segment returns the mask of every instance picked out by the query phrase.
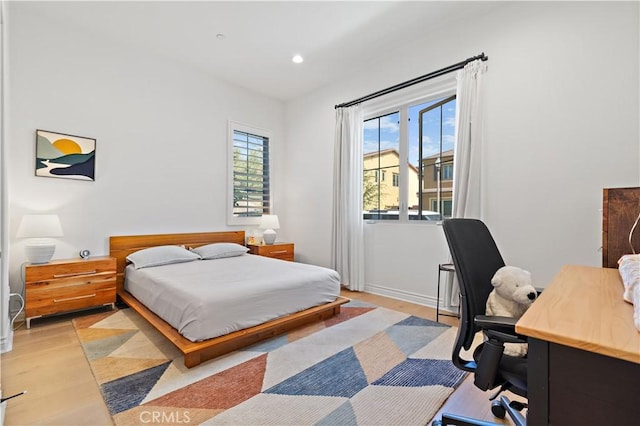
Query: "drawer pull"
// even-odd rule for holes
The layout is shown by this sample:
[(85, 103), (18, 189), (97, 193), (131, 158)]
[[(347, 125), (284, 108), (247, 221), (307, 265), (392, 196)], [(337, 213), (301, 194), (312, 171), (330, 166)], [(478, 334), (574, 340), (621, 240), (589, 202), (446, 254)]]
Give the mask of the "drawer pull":
[(280, 250), (278, 251), (272, 251), (269, 253), (274, 254), (280, 254), (287, 253), (287, 250)]
[(56, 299), (52, 300), (56, 303), (59, 303), (69, 301), (87, 298), (95, 297), (96, 296), (95, 292), (94, 294), (78, 296), (74, 297), (60, 299)]
[(90, 275), (95, 274), (98, 272), (95, 270), (91, 271), (89, 271), (73, 273), (61, 274), (54, 274), (53, 277), (56, 278), (74, 277), (75, 276)]

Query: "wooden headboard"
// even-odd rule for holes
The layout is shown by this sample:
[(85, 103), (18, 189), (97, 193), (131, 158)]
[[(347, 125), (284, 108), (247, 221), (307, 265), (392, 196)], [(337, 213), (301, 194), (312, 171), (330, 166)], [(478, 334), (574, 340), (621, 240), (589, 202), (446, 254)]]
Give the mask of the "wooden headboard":
[[(602, 267), (618, 268), (617, 262), (623, 254), (632, 254), (632, 249), (629, 243), (629, 234), (637, 217), (640, 212), (640, 187), (634, 187), (630, 188), (606, 188), (603, 190), (602, 237)], [(632, 243), (636, 252), (640, 254), (640, 225), (638, 225), (632, 237)]]
[(183, 245), (188, 248), (191, 248), (213, 243), (228, 242), (245, 245), (245, 231), (223, 231), (221, 232), (191, 233), (173, 234), (138, 235), (132, 236), (112, 236), (109, 238), (110, 256), (117, 258), (117, 293), (124, 291), (124, 271), (126, 264), (126, 257), (130, 254), (136, 251), (147, 248), (164, 245)]

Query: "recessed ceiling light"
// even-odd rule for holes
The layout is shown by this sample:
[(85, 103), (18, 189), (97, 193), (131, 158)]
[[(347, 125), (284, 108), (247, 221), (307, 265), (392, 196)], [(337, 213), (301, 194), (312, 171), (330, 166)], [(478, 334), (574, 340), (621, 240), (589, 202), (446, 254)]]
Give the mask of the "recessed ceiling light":
[(292, 59), (293, 62), (298, 64), (303, 62), (304, 60), (302, 56), (298, 54), (297, 54), (293, 56)]
[(219, 34), (216, 34), (216, 38), (219, 40), (223, 40), (225, 39), (225, 35), (221, 33), (217, 33)]

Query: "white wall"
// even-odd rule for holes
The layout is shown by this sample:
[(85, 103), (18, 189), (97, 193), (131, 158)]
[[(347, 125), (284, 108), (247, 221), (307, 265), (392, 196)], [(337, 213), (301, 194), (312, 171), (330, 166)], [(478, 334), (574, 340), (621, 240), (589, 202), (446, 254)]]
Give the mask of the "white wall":
[[(408, 40), (394, 52), (381, 52), (379, 61), (357, 74), (285, 105), (230, 85), (145, 52), (118, 45), (30, 12), (30, 3), (13, 2), (9, 4), (8, 121), (9, 248), (12, 287), (19, 287), (18, 270), (24, 260), (22, 243), (13, 238), (22, 214), (40, 209), (59, 213), (66, 235), (59, 243), (56, 258), (73, 257), (81, 247), (105, 255), (108, 235), (159, 232), (183, 232), (226, 229), (226, 119), (272, 129), (276, 212), (281, 216), (281, 237), (295, 242), (297, 260), (328, 266), (330, 247), (334, 105), (433, 70), (484, 51), (490, 58), (488, 75), (486, 218), (507, 262), (529, 268), (542, 287), (565, 262), (599, 265), (601, 188), (640, 184), (638, 104), (638, 3), (552, 2), (504, 3), (473, 20), (443, 23), (443, 28), (425, 32), (422, 40)], [(369, 290), (430, 304), (434, 303), (437, 264), (449, 258), (440, 227), (429, 224), (400, 225), (379, 224), (366, 226), (366, 278)], [(97, 138), (96, 182), (34, 177), (35, 129), (39, 128)]]
[[(286, 176), (288, 184), (287, 214), (290, 233), (295, 236), (297, 254), (308, 262), (329, 265), (334, 105), (445, 66), (482, 52), (489, 55), (487, 81), (486, 220), (507, 263), (530, 269), (536, 285), (543, 288), (563, 264), (572, 263), (600, 266), (602, 187), (636, 186), (640, 183), (639, 78), (639, 16), (637, 3), (589, 2), (506, 2), (474, 20), (452, 22), (436, 32), (425, 31), (423, 40), (408, 41), (395, 52), (380, 52), (380, 61), (351, 77), (286, 104)], [(395, 225), (379, 224), (365, 226), (367, 290), (432, 305), (436, 292), (437, 265), (449, 258), (441, 227), (428, 224)]]
[[(109, 235), (226, 230), (227, 152), (227, 119), (271, 130), (272, 136), (275, 186), (281, 191), (275, 193), (275, 206), (282, 204), (284, 183), (277, 169), (283, 154), (284, 108), (282, 103), (228, 84), (159, 57), (99, 38), (61, 22), (54, 22), (33, 12), (30, 4), (12, 2), (9, 7), (9, 134), (7, 154), (10, 161), (8, 176), (10, 196), (9, 215), (11, 286), (20, 289), (18, 270), (24, 261), (23, 242), (15, 240), (15, 233), (23, 213), (43, 210), (59, 214), (65, 234), (58, 244), (54, 258), (76, 257), (79, 249), (88, 248), (93, 254), (107, 254)], [(97, 139), (95, 182), (39, 177), (34, 176), (35, 129), (63, 132)]]

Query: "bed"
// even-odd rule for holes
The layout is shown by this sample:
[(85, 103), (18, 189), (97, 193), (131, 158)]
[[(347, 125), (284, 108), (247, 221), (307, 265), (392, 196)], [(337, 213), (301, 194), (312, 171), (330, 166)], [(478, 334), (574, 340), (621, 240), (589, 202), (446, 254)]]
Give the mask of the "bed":
[[(294, 271), (304, 268), (303, 264), (264, 258), (255, 255), (245, 254), (236, 259), (199, 260), (188, 263), (147, 268), (151, 273), (136, 274), (145, 270), (140, 268), (132, 274), (130, 265), (127, 273), (134, 278), (127, 280), (127, 286), (132, 285), (138, 298), (125, 288), (125, 271), (127, 267), (127, 256), (142, 249), (170, 245), (195, 248), (214, 243), (233, 243), (244, 245), (244, 231), (227, 231), (223, 232), (118, 236), (110, 236), (110, 255), (117, 259), (117, 292), (120, 299), (144, 318), (177, 347), (183, 353), (185, 366), (191, 368), (205, 361), (309, 323), (327, 319), (339, 313), (341, 305), (350, 300), (339, 296), (339, 290), (332, 295), (329, 287), (325, 286), (321, 293), (323, 298), (321, 304), (317, 305), (319, 299), (306, 299), (305, 285), (310, 285), (307, 281), (296, 285), (294, 272), (283, 273), (280, 268), (291, 267)], [(238, 269), (239, 258), (249, 261), (250, 267), (243, 263), (241, 269), (245, 271), (244, 275), (254, 274), (262, 268), (275, 268), (275, 274), (289, 277), (294, 292), (278, 294), (271, 291), (258, 297), (257, 301), (264, 301), (267, 296), (283, 310), (288, 306), (289, 311), (281, 311), (276, 318), (262, 322), (261, 310), (265, 305), (255, 307), (256, 314), (250, 320), (258, 323), (247, 327), (242, 318), (226, 321), (225, 312), (218, 312), (218, 317), (209, 319), (194, 328), (186, 326), (175, 319), (181, 316), (174, 307), (174, 316), (161, 311), (155, 311), (146, 304), (152, 304), (144, 294), (145, 281), (160, 278), (177, 279), (177, 287), (186, 285), (183, 275), (193, 273), (184, 271), (190, 263), (201, 273), (215, 263), (215, 269), (227, 270), (219, 279), (230, 279), (228, 269)], [(242, 287), (241, 297), (246, 297), (258, 291), (259, 285), (252, 283), (238, 285), (240, 273), (235, 275), (233, 287)], [(186, 310), (182, 308), (187, 325), (193, 324), (193, 312), (207, 309)], [(170, 299), (177, 300), (179, 296), (164, 288), (155, 294), (165, 294), (164, 302)], [(232, 292), (225, 289), (218, 292), (226, 297), (233, 297)], [(225, 302), (236, 307), (244, 306), (244, 302)], [(229, 312), (248, 313), (247, 309), (235, 309)], [(218, 322), (223, 325), (217, 328), (212, 325)], [(171, 285), (161, 281), (159, 285)], [(209, 331), (214, 337), (208, 336)], [(311, 307), (300, 308), (307, 305)]]

